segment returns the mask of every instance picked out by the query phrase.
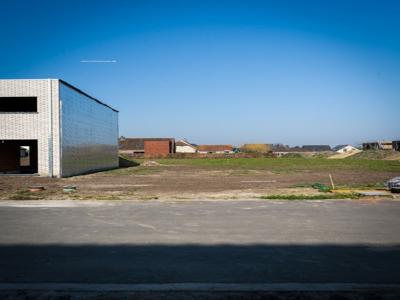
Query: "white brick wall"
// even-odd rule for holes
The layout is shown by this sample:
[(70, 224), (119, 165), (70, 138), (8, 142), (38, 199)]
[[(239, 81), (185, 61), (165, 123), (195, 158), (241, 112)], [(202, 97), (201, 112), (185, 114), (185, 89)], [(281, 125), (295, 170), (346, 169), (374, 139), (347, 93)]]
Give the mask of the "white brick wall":
[[(49, 161), (53, 161), (53, 176), (60, 176), (59, 141), (60, 143), (59, 133), (59, 81), (55, 79), (49, 80), (0, 80), (0, 97), (5, 96), (36, 96), (38, 103), (38, 113), (0, 113), (0, 140), (5, 139), (38, 139), (38, 171), (41, 176), (50, 176)], [(52, 128), (53, 152), (51, 157), (49, 157), (49, 144), (50, 122), (50, 107), (49, 92), (51, 89), (51, 93), (53, 110), (52, 121)]]

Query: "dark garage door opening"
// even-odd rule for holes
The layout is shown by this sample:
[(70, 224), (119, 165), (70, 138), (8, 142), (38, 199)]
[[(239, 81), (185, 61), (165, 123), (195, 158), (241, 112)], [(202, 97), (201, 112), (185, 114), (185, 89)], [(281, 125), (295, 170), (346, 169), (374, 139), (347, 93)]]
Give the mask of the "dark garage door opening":
[(37, 140), (0, 140), (0, 174), (34, 174), (38, 172), (38, 153)]

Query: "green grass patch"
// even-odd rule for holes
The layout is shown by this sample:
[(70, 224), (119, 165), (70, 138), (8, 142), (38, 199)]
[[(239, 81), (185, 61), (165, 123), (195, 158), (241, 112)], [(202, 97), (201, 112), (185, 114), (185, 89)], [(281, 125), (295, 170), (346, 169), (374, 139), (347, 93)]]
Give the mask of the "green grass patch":
[[(357, 184), (337, 184), (335, 185), (335, 189), (361, 189), (359, 190), (368, 189), (384, 189), (386, 190), (387, 188), (384, 183), (385, 182), (377, 182), (377, 183)], [(301, 183), (293, 185), (292, 184), (291, 188), (312, 188), (316, 184), (314, 183)], [(332, 190), (330, 187), (330, 191)]]
[(362, 184), (352, 184), (340, 185), (336, 185), (336, 189), (357, 189), (362, 190), (366, 189), (366, 190), (370, 189), (374, 189), (383, 190), (381, 189), (387, 190), (387, 188), (383, 182), (376, 182), (378, 183)]
[(299, 194), (289, 195), (281, 194), (267, 195), (259, 197), (260, 199), (273, 200), (318, 200), (339, 199), (358, 199), (362, 196), (361, 195), (357, 193), (334, 193), (336, 194), (331, 194), (311, 195), (307, 195)]
[[(324, 171), (328, 172), (332, 170), (352, 170), (375, 171), (400, 172), (400, 161), (368, 160), (369, 159), (334, 160), (323, 158), (194, 158), (192, 159), (156, 159), (157, 162), (163, 165), (174, 166), (174, 165), (213, 168), (219, 169), (223, 168), (230, 169), (264, 169), (279, 173), (285, 173), (299, 171)], [(135, 161), (139, 162), (142, 160), (137, 160)]]
[(360, 159), (377, 160), (381, 160), (389, 157), (393, 155), (393, 151), (391, 150), (367, 150), (360, 152), (351, 156), (346, 158), (346, 160)]
[(13, 193), (7, 197), (10, 200), (40, 200), (46, 198), (47, 193), (45, 192), (47, 191), (35, 192), (31, 192), (27, 189), (22, 189)]
[(73, 200), (121, 200), (121, 197), (118, 195), (111, 195), (103, 194), (105, 195), (93, 194), (72, 194), (68, 196), (70, 197), (69, 198)]

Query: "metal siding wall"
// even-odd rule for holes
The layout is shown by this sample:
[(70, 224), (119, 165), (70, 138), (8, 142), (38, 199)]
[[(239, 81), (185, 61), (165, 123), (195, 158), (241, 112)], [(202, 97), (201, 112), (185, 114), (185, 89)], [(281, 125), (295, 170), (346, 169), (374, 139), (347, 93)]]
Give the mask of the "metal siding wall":
[[(17, 79), (15, 80), (0, 80), (0, 96), (37, 96), (38, 113), (0, 113), (0, 139), (34, 139), (38, 140), (38, 171), (41, 176), (49, 176), (49, 123), (50, 108), (49, 101), (49, 80), (33, 80)], [(59, 149), (59, 143), (58, 136), (59, 132), (58, 121), (58, 113), (54, 113), (58, 107), (58, 80), (51, 80), (52, 88), (53, 112), (53, 149), (55, 150)], [(53, 151), (53, 176), (59, 176), (59, 156)]]
[(102, 170), (118, 167), (118, 113), (105, 106), (100, 104), (60, 82), (61, 118), (61, 144), (62, 176), (69, 176), (93, 171)]

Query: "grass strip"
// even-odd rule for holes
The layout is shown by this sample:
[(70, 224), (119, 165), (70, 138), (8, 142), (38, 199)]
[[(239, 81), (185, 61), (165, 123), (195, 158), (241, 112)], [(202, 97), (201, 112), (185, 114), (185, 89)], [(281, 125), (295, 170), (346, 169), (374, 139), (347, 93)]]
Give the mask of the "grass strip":
[[(309, 171), (328, 172), (334, 170), (376, 171), (383, 172), (400, 172), (400, 161), (378, 160), (355, 159), (349, 160), (344, 159), (338, 160), (334, 160), (323, 158), (203, 158), (183, 159), (171, 158), (169, 159), (155, 159), (153, 160), (163, 165), (171, 166), (175, 165), (186, 166), (207, 167), (211, 168), (246, 169), (256, 170), (263, 169), (275, 172), (290, 172)], [(138, 159), (135, 163), (140, 163), (144, 160)]]
[(259, 197), (260, 199), (271, 200), (320, 200), (341, 199), (358, 199), (363, 195), (361, 195), (357, 193), (336, 193), (332, 194), (310, 195), (298, 194), (288, 195), (283, 194), (279, 194), (267, 195)]

